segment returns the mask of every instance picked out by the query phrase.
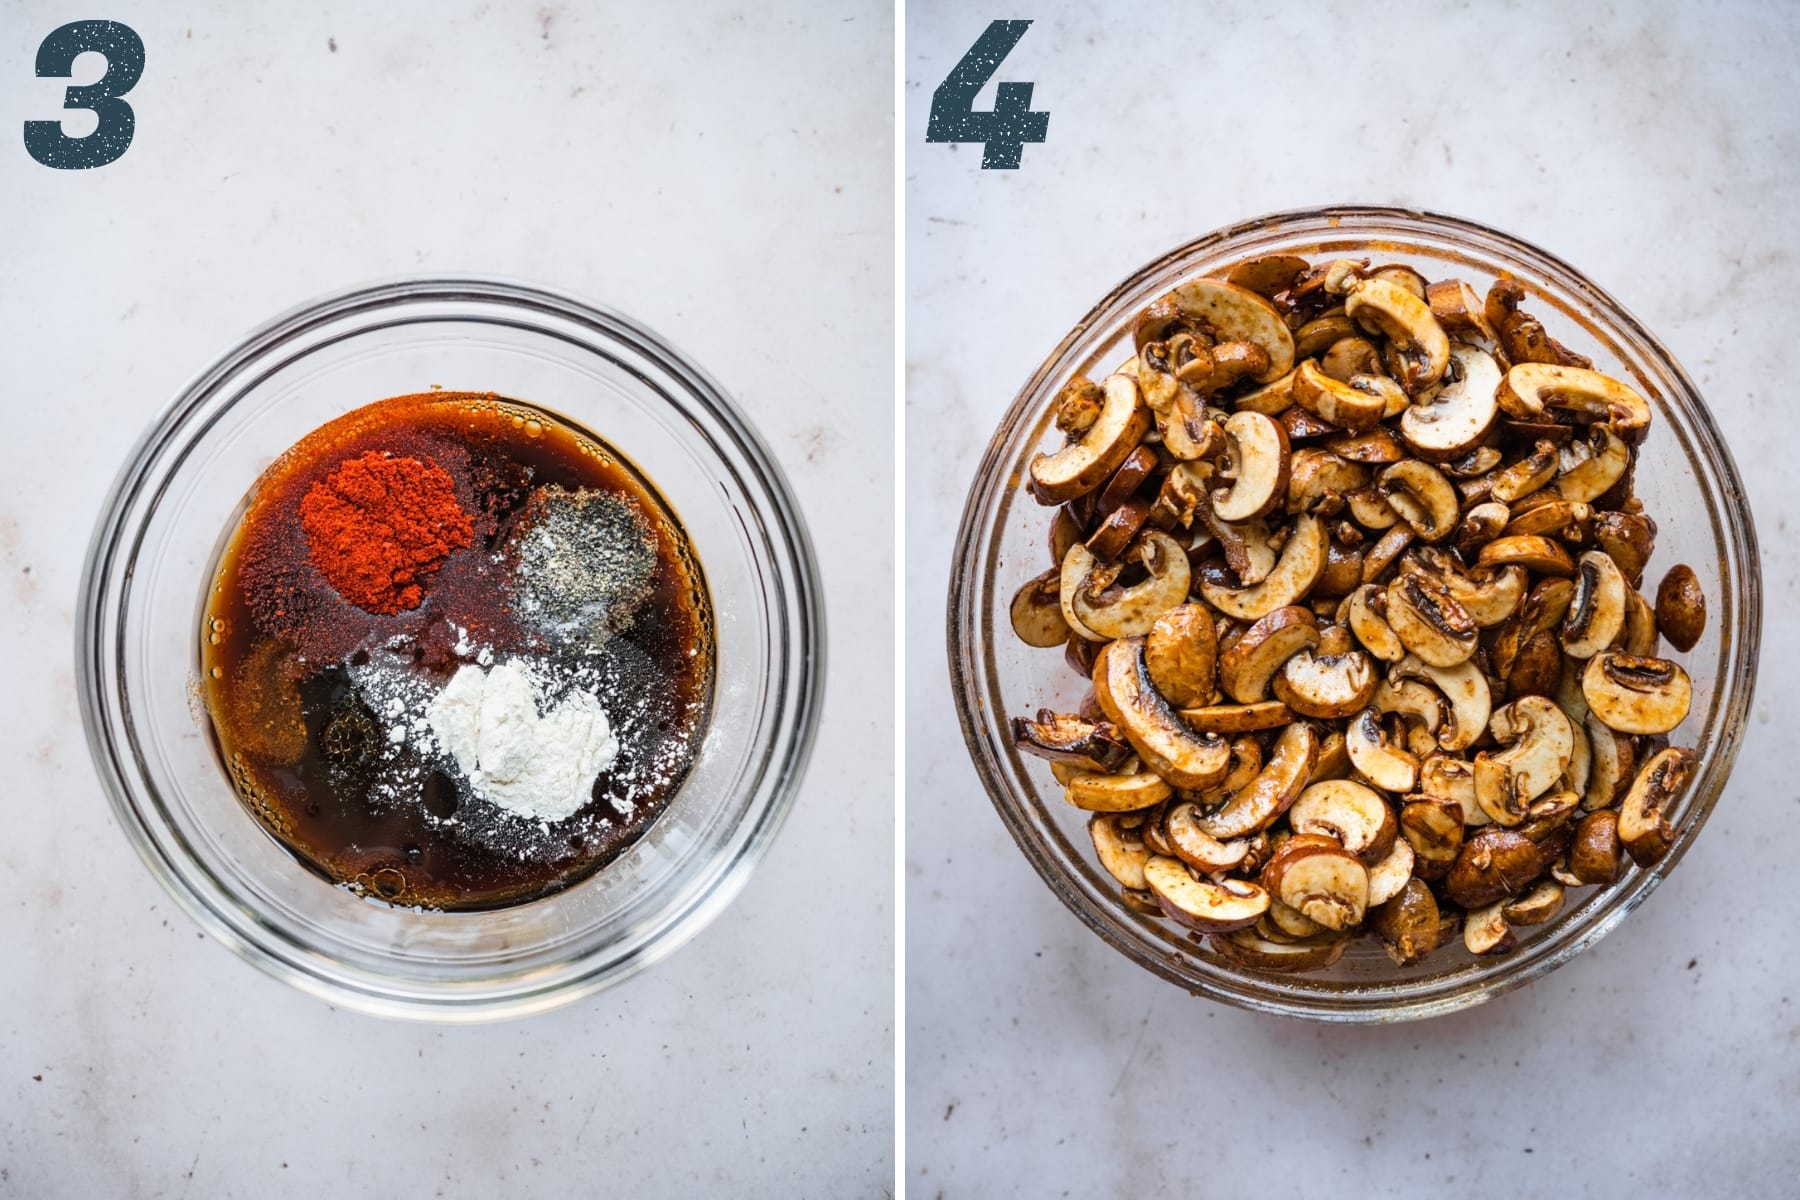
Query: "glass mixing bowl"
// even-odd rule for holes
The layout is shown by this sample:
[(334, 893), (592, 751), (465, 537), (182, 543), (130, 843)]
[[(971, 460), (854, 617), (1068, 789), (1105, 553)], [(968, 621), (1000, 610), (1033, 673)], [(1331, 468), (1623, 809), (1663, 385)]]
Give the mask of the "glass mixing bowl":
[[(1720, 796), (1738, 749), (1754, 685), (1761, 612), (1760, 572), (1754, 531), (1741, 480), (1697, 389), (1666, 349), (1613, 299), (1567, 264), (1517, 239), (1470, 222), (1428, 213), (1373, 207), (1340, 207), (1269, 215), (1200, 237), (1134, 272), (1078, 322), (1020, 391), (990, 442), (969, 492), (954, 553), (948, 613), (949, 667), (964, 736), (983, 784), (1010, 832), (1044, 880), (1087, 926), (1135, 962), (1194, 993), (1250, 1009), (1336, 1022), (1383, 1022), (1452, 1012), (1541, 977), (1616, 927), (1680, 861)], [(1672, 654), (1693, 676), (1693, 711), (1670, 739), (1698, 750), (1698, 773), (1671, 816), (1676, 831), (1672, 850), (1651, 869), (1630, 868), (1616, 886), (1575, 890), (1559, 918), (1521, 934), (1520, 948), (1503, 957), (1475, 959), (1457, 941), (1411, 969), (1396, 968), (1373, 938), (1358, 939), (1333, 968), (1310, 976), (1261, 975), (1233, 965), (1164, 920), (1125, 910), (1113, 880), (1096, 864), (1082, 813), (1066, 804), (1044, 761), (1017, 753), (1006, 720), (1047, 706), (1072, 712), (1086, 686), (1064, 665), (1062, 651), (1028, 648), (1012, 633), (1007, 606), (1018, 586), (1051, 566), (1046, 536), (1055, 510), (1037, 505), (1023, 487), (1031, 457), (1062, 444), (1049, 411), (1054, 393), (1075, 372), (1100, 378), (1131, 355), (1131, 320), (1149, 301), (1185, 279), (1219, 272), (1241, 258), (1280, 253), (1414, 263), (1430, 278), (1461, 277), (1482, 293), (1502, 270), (1517, 278), (1552, 335), (1595, 359), (1595, 368), (1633, 382), (1650, 399), (1655, 417), (1636, 478), (1639, 496), (1660, 527), (1649, 582), (1679, 561), (1693, 566), (1707, 595), (1709, 621), (1703, 638), (1688, 654)]]
[[(84, 573), (76, 630), (82, 715), (94, 760), (122, 827), (159, 881), (216, 938), (267, 972), (332, 1002), (384, 1015), (444, 1020), (492, 1019), (541, 1012), (618, 981), (670, 953), (725, 908), (771, 841), (792, 801), (814, 737), (823, 672), (823, 629), (818, 577), (805, 529), (781, 472), (747, 420), (716, 383), (663, 340), (623, 315), (532, 287), (484, 279), (411, 279), (342, 292), (308, 304), (257, 329), (184, 388), (132, 451), (100, 515)], [(387, 907), (329, 884), (284, 850), (238, 802), (195, 699), (202, 602), (216, 552), (262, 469), (307, 432), (364, 403), (432, 387), (507, 394), (555, 412), (607, 439), (653, 481), (690, 537), (712, 591), (718, 638), (714, 713), (692, 772), (670, 805), (635, 845), (593, 877), (547, 899), (492, 912), (444, 913)]]

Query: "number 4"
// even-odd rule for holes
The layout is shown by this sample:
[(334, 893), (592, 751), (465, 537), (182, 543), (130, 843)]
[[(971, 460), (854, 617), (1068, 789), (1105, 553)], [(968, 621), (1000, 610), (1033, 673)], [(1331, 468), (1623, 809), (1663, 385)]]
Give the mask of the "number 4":
[(1033, 23), (1028, 20), (993, 21), (934, 93), (926, 137), (928, 142), (983, 142), (982, 169), (1018, 169), (1023, 144), (1045, 142), (1049, 113), (1030, 111), (1033, 83), (1000, 82), (995, 106), (992, 112), (976, 112), (973, 108), (974, 98)]

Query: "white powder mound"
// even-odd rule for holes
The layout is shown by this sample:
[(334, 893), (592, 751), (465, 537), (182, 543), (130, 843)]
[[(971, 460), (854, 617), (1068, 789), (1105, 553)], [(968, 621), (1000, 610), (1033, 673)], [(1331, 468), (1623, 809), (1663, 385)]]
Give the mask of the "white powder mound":
[(573, 691), (549, 714), (539, 714), (530, 680), (517, 664), (508, 662), (486, 671), (478, 665), (463, 665), (426, 708), (426, 719), (441, 745), (453, 756), (477, 795), (513, 813), (543, 821), (559, 821), (573, 814), (590, 800), (593, 782), (618, 756), (619, 745), (597, 696), (589, 692)]

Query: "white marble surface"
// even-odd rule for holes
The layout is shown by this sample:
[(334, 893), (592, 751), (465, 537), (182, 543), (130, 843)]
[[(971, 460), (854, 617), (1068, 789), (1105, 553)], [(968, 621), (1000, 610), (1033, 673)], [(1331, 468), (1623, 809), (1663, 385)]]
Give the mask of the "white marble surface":
[[(611, 5), (520, 2), (294, 6), (204, 2), (86, 7), (12, 0), (0, 6), (0, 230), (0, 343), (8, 428), (0, 443), (0, 880), (0, 1197), (698, 1195), (881, 1196), (892, 1182), (891, 692), (858, 682), (890, 675), (892, 299), (892, 14), (885, 4)], [(74, 703), (71, 622), (81, 556), (104, 489), (139, 430), (184, 380), (255, 322), (330, 288), (392, 273), (463, 269), (519, 276), (619, 305), (692, 350), (757, 420), (812, 521), (833, 636), (826, 714), (807, 783), (780, 840), (738, 901), (693, 943), (644, 976), (562, 1012), (521, 1023), (454, 1030), (389, 1023), (333, 1010), (264, 976), (197, 933), (143, 869), (114, 825), (90, 766)], [(135, 145), (109, 168), (51, 172), (24, 155), (17, 121), (55, 115), (63, 84), (31, 77), (36, 42), (64, 21), (99, 14), (127, 20), (148, 45)]]
[[(1789, 381), (1800, 369), (1790, 328), (1800, 247), (1799, 11), (1778, 5), (1212, 5), (1138, 20), (1061, 0), (994, 15), (1037, 19), (999, 77), (1036, 82), (1034, 107), (1051, 112), (1047, 144), (1027, 146), (1018, 172), (977, 171), (980, 149), (923, 143), (931, 92), (989, 18), (937, 0), (910, 5), (906, 69), (908, 362), (907, 1191), (925, 1197), (1319, 1194), (1371, 1195), (1794, 1196), (1800, 1161), (1800, 960), (1782, 931), (1800, 792), (1781, 744), (1800, 693), (1793, 622), (1800, 558), (1785, 530), (1800, 488), (1792, 463)], [(1337, 200), (1434, 207), (1511, 230), (1578, 264), (1658, 332), (1699, 381), (1734, 448), (1762, 537), (1767, 620), (1756, 714), (1729, 790), (1699, 843), (1655, 896), (1600, 946), (1536, 985), (1454, 1018), (1384, 1029), (1341, 1029), (1253, 1016), (1190, 997), (1134, 968), (1066, 913), (1014, 848), (970, 769), (950, 708), (941, 634), (950, 541), (971, 470), (1000, 412), (1070, 322), (1137, 265), (1201, 232), (1261, 212)]]

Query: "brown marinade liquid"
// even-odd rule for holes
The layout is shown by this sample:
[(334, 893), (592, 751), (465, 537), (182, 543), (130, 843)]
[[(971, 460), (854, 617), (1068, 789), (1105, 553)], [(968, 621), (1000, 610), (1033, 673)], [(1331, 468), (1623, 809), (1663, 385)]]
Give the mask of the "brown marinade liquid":
[[(669, 804), (698, 750), (712, 707), (715, 641), (711, 599), (685, 533), (647, 479), (597, 437), (531, 405), (489, 394), (437, 392), (388, 399), (350, 413), (311, 433), (266, 470), (226, 539), (207, 593), (200, 639), (201, 680), (216, 750), (247, 808), (280, 843), (321, 876), (380, 901), (452, 910), (488, 909), (540, 898), (582, 880), (625, 851)], [(497, 665), (518, 655), (589, 670), (620, 746), (619, 758), (596, 781), (590, 803), (564, 821), (546, 824), (507, 812), (475, 796), (445, 756), (423, 754), (410, 742), (386, 743), (386, 714), (372, 712), (353, 677), (373, 654), (411, 659), (413, 670), (441, 686), (485, 644)], [(452, 554), (425, 586), (421, 606), (390, 616), (368, 614), (339, 597), (308, 558), (298, 510), (309, 488), (346, 460), (372, 450), (433, 460), (454, 478), (459, 502), (476, 519), (473, 544)], [(507, 582), (508, 546), (533, 491), (547, 484), (623, 497), (646, 519), (656, 557), (648, 595), (627, 628), (595, 650), (555, 645), (512, 609)]]

